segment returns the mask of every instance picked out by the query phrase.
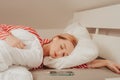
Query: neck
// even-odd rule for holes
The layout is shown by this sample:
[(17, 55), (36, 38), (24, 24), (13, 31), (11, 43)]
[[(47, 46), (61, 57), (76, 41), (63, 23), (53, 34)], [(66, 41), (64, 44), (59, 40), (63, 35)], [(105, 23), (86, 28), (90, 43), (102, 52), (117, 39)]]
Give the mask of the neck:
[(43, 47), (43, 52), (44, 56), (49, 56), (49, 49), (50, 49), (49, 45), (50, 47), (49, 42), (48, 44), (44, 44)]

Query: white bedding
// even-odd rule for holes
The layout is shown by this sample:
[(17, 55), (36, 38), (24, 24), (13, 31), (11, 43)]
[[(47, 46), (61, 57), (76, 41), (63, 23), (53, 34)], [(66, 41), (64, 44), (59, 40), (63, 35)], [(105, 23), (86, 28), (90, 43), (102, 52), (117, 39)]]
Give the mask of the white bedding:
[(33, 78), (31, 72), (30, 72), (24, 67), (17, 66), (13, 66), (11, 67), (7, 70), (3, 72), (0, 72), (0, 80), (33, 80)]
[[(1, 40), (0, 41), (0, 80), (33, 80), (32, 77), (31, 71), (30, 73), (27, 69), (28, 68), (37, 68), (42, 63), (43, 57), (43, 51), (39, 41), (34, 35), (25, 30), (21, 29), (17, 29), (10, 32), (12, 33), (12, 34), (17, 37), (25, 43), (26, 45), (25, 49), (20, 49), (12, 47), (7, 44), (6, 43), (5, 41)], [(20, 65), (18, 66), (13, 66), (13, 64), (16, 65)], [(20, 67), (20, 66), (24, 66), (25, 67)]]
[(1, 56), (0, 60), (1, 62), (0, 66), (0, 70), (3, 71), (14, 64), (15, 65), (20, 65), (30, 68), (36, 67), (35, 68), (39, 66), (42, 62), (43, 56), (43, 51), (39, 41), (34, 35), (25, 30), (20, 29), (16, 29), (16, 30), (11, 31), (12, 34), (17, 37), (24, 42), (26, 46), (25, 49), (21, 49), (9, 46), (7, 43), (2, 40), (0, 42), (0, 56), (1, 54), (0, 58)]

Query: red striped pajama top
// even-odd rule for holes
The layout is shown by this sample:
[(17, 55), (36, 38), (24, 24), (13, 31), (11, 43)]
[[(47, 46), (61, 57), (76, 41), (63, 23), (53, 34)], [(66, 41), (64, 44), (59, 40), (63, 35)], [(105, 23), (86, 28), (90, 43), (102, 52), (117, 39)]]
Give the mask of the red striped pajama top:
[(42, 39), (35, 30), (29, 27), (23, 26), (15, 26), (11, 25), (1, 24), (0, 27), (0, 39), (4, 40), (9, 34), (10, 36), (10, 31), (16, 29), (20, 29), (18, 28), (26, 30), (33, 34), (39, 39), (39, 40), (41, 44)]

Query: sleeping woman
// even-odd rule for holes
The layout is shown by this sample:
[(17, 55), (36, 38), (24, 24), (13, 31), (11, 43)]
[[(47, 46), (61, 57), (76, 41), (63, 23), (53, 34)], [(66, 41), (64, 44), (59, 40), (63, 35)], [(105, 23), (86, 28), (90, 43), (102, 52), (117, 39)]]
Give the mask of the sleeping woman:
[[(66, 56), (69, 56), (70, 54), (77, 44), (77, 39), (72, 35), (66, 33), (54, 36), (51, 40), (45, 39), (47, 40), (43, 40), (35, 30), (29, 27), (21, 26), (4, 25), (0, 25), (0, 60), (0, 71), (3, 71), (9, 68), (10, 66), (15, 65), (23, 66), (29, 69), (35, 68), (33, 69), (40, 68), (43, 60), (43, 57), (47, 56), (51, 56), (53, 58), (58, 58)], [(85, 64), (87, 68), (93, 68), (106, 67), (113, 71), (117, 73), (120, 73), (120, 65), (108, 60), (97, 59)]]
[[(43, 45), (44, 55), (45, 56), (51, 56), (53, 58), (58, 58), (62, 57), (69, 56), (77, 44), (78, 42), (77, 38), (74, 37), (74, 36), (67, 33), (65, 33), (63, 34), (57, 35), (54, 37), (52, 39), (49, 43)], [(76, 66), (71, 66), (71, 68), (97, 68), (106, 67), (114, 72), (119, 73), (120, 75), (120, 64), (115, 63), (109, 60), (103, 59), (96, 59), (87, 63)]]

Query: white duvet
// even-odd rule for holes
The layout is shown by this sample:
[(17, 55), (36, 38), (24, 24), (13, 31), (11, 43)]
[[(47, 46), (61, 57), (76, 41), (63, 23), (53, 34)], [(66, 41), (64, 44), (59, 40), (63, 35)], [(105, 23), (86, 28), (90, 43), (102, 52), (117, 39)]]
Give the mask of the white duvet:
[[(24, 68), (30, 68), (37, 67), (42, 63), (43, 57), (43, 51), (39, 41), (36, 37), (37, 36), (35, 36), (27, 31), (22, 29), (16, 29), (11, 31), (12, 34), (17, 37), (25, 43), (26, 45), (25, 49), (22, 49), (14, 48), (5, 43), (5, 41), (1, 40), (0, 41), (0, 80), (31, 80), (31, 74), (31, 73), (27, 71), (28, 70)], [(23, 67), (13, 67), (13, 64), (17, 66), (19, 65), (21, 66), (25, 66)], [(26, 79), (27, 76), (27, 78), (29, 77), (30, 79)], [(20, 77), (21, 75), (23, 77)], [(20, 78), (18, 79), (19, 76)]]
[(6, 70), (4, 72), (0, 72), (0, 80), (33, 80), (33, 78), (31, 72), (30, 72), (24, 67), (17, 66), (14, 66), (10, 67)]

